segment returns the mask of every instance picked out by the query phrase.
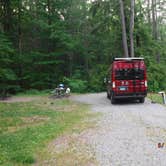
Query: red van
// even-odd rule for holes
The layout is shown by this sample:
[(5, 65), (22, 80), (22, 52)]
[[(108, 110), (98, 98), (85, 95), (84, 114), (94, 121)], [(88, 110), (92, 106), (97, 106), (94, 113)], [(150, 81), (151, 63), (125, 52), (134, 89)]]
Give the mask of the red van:
[(146, 67), (144, 62), (144, 58), (115, 58), (112, 64), (109, 69), (107, 79), (107, 97), (110, 98), (112, 104), (114, 104), (117, 99), (125, 98), (130, 99), (139, 99), (140, 102), (143, 103), (147, 94), (147, 82)]

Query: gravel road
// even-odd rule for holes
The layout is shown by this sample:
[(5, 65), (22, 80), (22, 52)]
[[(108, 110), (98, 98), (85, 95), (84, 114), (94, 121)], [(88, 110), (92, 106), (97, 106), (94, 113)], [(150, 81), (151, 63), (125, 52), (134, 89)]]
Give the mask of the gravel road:
[[(106, 97), (106, 93), (101, 93), (97, 94), (91, 94), (76, 96), (72, 97), (73, 100), (92, 105), (92, 111), (102, 113), (102, 116), (98, 120), (97, 127), (84, 134), (86, 138), (87, 142), (86, 143), (93, 149), (96, 159), (100, 166), (166, 166), (166, 107), (159, 104), (151, 104), (150, 100), (146, 100), (144, 104), (136, 103), (120, 103), (113, 105), (111, 103)], [(158, 148), (158, 143), (165, 143), (165, 146), (162, 148)]]

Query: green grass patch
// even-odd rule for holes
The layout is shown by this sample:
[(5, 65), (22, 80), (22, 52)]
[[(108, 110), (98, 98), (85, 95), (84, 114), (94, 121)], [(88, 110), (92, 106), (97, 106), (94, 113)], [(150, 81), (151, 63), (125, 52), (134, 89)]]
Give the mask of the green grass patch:
[(88, 115), (88, 106), (81, 104), (77, 104), (66, 99), (60, 100), (51, 100), (46, 97), (31, 102), (17, 103), (0, 103), (0, 165), (27, 165), (31, 164), (35, 162), (37, 152), (41, 151), (45, 147), (48, 142), (62, 134), (63, 132), (68, 130), (77, 124), (82, 120)]
[(149, 93), (148, 96), (149, 99), (150, 97), (151, 101), (158, 103), (163, 104), (163, 100), (161, 94), (155, 93)]

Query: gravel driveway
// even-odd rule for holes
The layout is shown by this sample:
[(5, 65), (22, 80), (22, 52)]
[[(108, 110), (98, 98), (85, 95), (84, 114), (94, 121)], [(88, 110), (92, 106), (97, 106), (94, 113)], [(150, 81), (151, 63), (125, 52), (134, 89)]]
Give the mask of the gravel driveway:
[[(92, 111), (97, 112), (103, 113), (101, 117), (98, 121), (96, 128), (86, 133), (84, 133), (84, 137), (86, 137), (87, 143), (94, 151), (95, 157), (100, 166), (166, 166), (166, 107), (158, 104), (153, 104), (147, 99), (144, 104), (136, 103), (119, 103), (113, 106), (110, 101), (106, 97), (106, 93), (100, 93), (98, 94), (90, 94), (71, 97), (73, 98), (71, 99), (81, 102), (89, 104), (92, 106)], [(162, 148), (158, 148), (158, 143), (165, 143), (165, 146)]]

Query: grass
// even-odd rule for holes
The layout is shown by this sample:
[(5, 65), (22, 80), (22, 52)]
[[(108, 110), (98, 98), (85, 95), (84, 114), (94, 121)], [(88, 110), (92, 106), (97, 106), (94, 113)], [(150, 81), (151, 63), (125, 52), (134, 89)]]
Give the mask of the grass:
[(65, 132), (71, 129), (79, 123), (86, 117), (88, 116), (88, 106), (81, 104), (77, 104), (66, 99), (60, 100), (52, 100), (45, 97), (43, 97), (36, 100), (30, 102), (16, 103), (0, 103), (0, 165), (8, 166), (9, 165), (29, 165), (35, 163), (36, 159), (36, 154), (44, 149), (49, 141), (56, 138)]
[(163, 104), (163, 100), (161, 94), (155, 93), (149, 93), (148, 95), (148, 99), (149, 98), (154, 102), (158, 103)]

